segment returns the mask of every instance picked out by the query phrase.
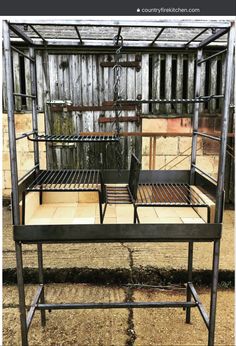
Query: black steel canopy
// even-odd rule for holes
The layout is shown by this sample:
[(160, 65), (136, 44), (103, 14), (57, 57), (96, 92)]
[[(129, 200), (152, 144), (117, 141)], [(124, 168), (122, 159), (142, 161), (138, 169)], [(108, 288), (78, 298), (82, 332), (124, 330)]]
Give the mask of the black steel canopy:
[(171, 20), (167, 21), (159, 20), (144, 20), (140, 21), (130, 20), (52, 20), (23, 20), (14, 19), (9, 22), (11, 30), (11, 40), (18, 42), (22, 40), (34, 45), (63, 46), (75, 46), (110, 47), (116, 45), (114, 37), (121, 34), (124, 40), (124, 47), (137, 47), (148, 48), (152, 47), (169, 48), (198, 48), (200, 44), (203, 47), (214, 41), (214, 46), (218, 46), (226, 45), (226, 34), (231, 25), (230, 21), (216, 20), (209, 21), (191, 20)]

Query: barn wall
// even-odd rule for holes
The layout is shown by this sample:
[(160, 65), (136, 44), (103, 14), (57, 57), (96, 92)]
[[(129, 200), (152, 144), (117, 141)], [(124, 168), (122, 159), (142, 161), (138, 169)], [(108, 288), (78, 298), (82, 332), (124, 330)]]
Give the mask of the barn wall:
[[(101, 67), (101, 62), (108, 61), (114, 61), (114, 55), (94, 55), (88, 54), (74, 55), (55, 55), (50, 54), (48, 58), (49, 69), (49, 80), (50, 100), (70, 100), (74, 105), (89, 106), (101, 106), (104, 101), (113, 101), (114, 72), (112, 68), (105, 67)], [(99, 168), (102, 166), (108, 168), (115, 168), (119, 163), (122, 168), (128, 168), (131, 151), (136, 149), (140, 144), (140, 139), (130, 138), (121, 139), (121, 148), (116, 152), (117, 145), (109, 143), (76, 144), (69, 147), (63, 148), (59, 145), (49, 148), (49, 163), (52, 168), (59, 168), (63, 167), (70, 168), (75, 165), (78, 168)], [(59, 112), (55, 112), (48, 106), (46, 110), (48, 119), (47, 130), (49, 133), (60, 134), (77, 134), (80, 132), (115, 132), (114, 122), (99, 125), (98, 120), (100, 116), (110, 117), (114, 119), (115, 115), (114, 111)], [(121, 76), (121, 95), (123, 99), (136, 99), (138, 94), (141, 94), (148, 99), (148, 84), (149, 72), (148, 55), (143, 54), (141, 63), (142, 67), (139, 72), (134, 68), (123, 68)], [(121, 131), (140, 131), (140, 125), (133, 122), (120, 123)], [(120, 61), (134, 61), (136, 56), (132, 53), (121, 57)], [(122, 111), (119, 116), (134, 116), (136, 111)]]
[[(114, 81), (112, 68), (104, 68), (99, 65), (104, 61), (114, 61), (114, 55), (110, 54), (48, 54), (48, 67), (45, 63), (45, 59), (42, 51), (38, 51), (36, 57), (37, 79), (38, 111), (46, 113), (46, 125), (48, 133), (59, 134), (74, 134), (84, 131), (114, 131), (114, 123), (98, 124), (99, 116), (114, 117), (114, 112), (54, 112), (46, 105), (45, 100), (69, 100), (76, 105), (102, 105), (103, 101), (113, 101), (113, 85)], [(123, 68), (121, 78), (122, 99), (135, 99), (139, 93), (144, 98), (193, 98), (194, 92), (195, 60), (196, 56), (192, 53), (163, 52), (154, 54), (142, 54), (141, 61), (141, 69), (138, 73), (134, 68)], [(66, 147), (56, 144), (47, 147), (49, 168), (99, 168), (103, 167), (110, 168), (123, 167), (127, 169), (132, 149), (141, 154), (141, 140), (130, 136), (121, 140), (121, 148), (111, 144), (72, 144)], [(224, 89), (224, 82), (222, 77), (225, 71), (225, 56), (221, 55), (203, 65), (201, 83), (201, 95), (222, 94)], [(142, 105), (142, 113), (148, 116), (157, 114), (161, 117), (178, 116), (191, 117), (193, 110), (193, 105), (146, 105)], [(29, 63), (26, 59), (22, 60), (17, 53), (13, 51), (14, 81), (15, 92), (22, 92), (30, 93), (30, 86)], [(222, 100), (213, 100), (208, 104), (201, 104), (202, 126), (205, 131), (219, 129)], [(31, 100), (18, 97), (15, 101), (15, 108), (18, 113), (31, 112)], [(233, 186), (233, 166), (232, 159), (227, 158), (227, 186)], [(142, 131), (141, 125), (129, 122), (120, 124), (122, 131)], [(217, 149), (206, 145), (203, 149), (203, 155), (217, 155)], [(6, 112), (6, 92), (4, 64), (3, 62), (3, 108)], [(135, 61), (135, 54), (123, 54), (120, 61)], [(144, 167), (147, 168), (146, 138), (143, 143)], [(9, 169), (4, 169), (4, 181), (9, 189)], [(160, 131), (160, 121), (156, 120), (152, 125), (151, 130)], [(135, 116), (135, 111), (122, 111), (121, 116)], [(167, 162), (167, 155), (159, 155), (157, 162)], [(5, 166), (9, 167), (6, 151), (6, 144), (4, 144)], [(215, 175), (216, 171), (214, 158), (211, 172)], [(48, 79), (44, 76), (48, 70)], [(171, 120), (167, 120), (166, 124), (171, 124)], [(212, 53), (206, 51), (205, 56)], [(231, 120), (231, 130), (234, 128)], [(176, 130), (182, 129), (176, 126)], [(6, 142), (6, 130), (4, 136)], [(176, 154), (180, 154), (177, 149)]]

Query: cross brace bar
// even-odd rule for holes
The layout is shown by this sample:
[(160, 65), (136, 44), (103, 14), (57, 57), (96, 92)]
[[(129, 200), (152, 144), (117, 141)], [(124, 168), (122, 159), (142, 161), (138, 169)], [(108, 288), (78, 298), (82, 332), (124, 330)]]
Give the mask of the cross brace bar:
[(115, 303), (78, 303), (56, 304), (37, 304), (37, 309), (44, 310), (50, 310), (55, 309), (53, 310), (72, 309), (99, 309), (122, 308), (178, 308), (195, 307), (199, 304), (195, 302), (119, 302)]
[(202, 303), (201, 302), (195, 289), (192, 283), (190, 282), (187, 284), (190, 290), (191, 294), (192, 295), (194, 300), (197, 304), (197, 306), (205, 324), (208, 329), (209, 329), (209, 318)]

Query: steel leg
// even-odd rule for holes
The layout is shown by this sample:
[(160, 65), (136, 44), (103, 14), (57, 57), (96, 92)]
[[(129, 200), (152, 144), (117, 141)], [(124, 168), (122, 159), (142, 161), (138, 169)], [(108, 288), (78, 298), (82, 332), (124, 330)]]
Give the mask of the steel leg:
[(213, 262), (213, 275), (211, 291), (210, 313), (209, 324), (208, 342), (208, 346), (214, 346), (215, 323), (216, 315), (216, 311), (217, 291), (218, 280), (219, 262), (220, 242), (220, 240), (216, 240), (215, 242), (214, 240)]
[(100, 223), (102, 224), (103, 223), (103, 219), (102, 206), (102, 196), (100, 191), (98, 192), (99, 200), (99, 204), (100, 218)]
[(134, 218), (133, 223), (136, 224), (137, 215), (137, 211), (135, 205), (134, 206)]
[[(39, 284), (44, 284), (43, 271), (43, 257), (42, 244), (37, 244), (38, 262), (39, 280)], [(41, 325), (44, 327), (46, 324), (46, 311), (44, 310), (42, 310), (40, 311), (41, 315)], [(40, 303), (44, 304), (45, 303), (44, 288), (43, 286), (43, 288), (40, 297)]]
[(28, 346), (28, 333), (26, 319), (25, 295), (24, 288), (23, 269), (22, 250), (22, 246), (20, 242), (15, 242), (16, 255), (17, 273), (18, 290), (19, 298), (20, 321), (21, 323), (21, 334), (22, 346)]
[(22, 194), (22, 225), (26, 224), (25, 223), (25, 206), (26, 208), (25, 201), (25, 191), (23, 191)]
[[(40, 205), (42, 205), (43, 199), (43, 192), (44, 191), (40, 190), (39, 195), (39, 201)], [(41, 187), (42, 189), (42, 186)]]
[[(188, 251), (188, 277), (187, 290), (186, 294), (187, 302), (191, 302), (191, 291), (189, 287), (189, 283), (193, 282), (192, 281), (192, 276), (193, 258), (193, 242), (189, 242)], [(188, 307), (186, 309), (186, 323), (190, 323), (191, 321), (191, 309), (192, 308)]]
[(208, 206), (207, 209), (207, 223), (210, 223), (211, 219), (210, 221), (211, 214), (210, 216), (211, 209), (210, 211), (210, 206)]
[(105, 205), (102, 216), (102, 224), (103, 222), (103, 221), (105, 217), (106, 210), (107, 206), (107, 202), (106, 201)]

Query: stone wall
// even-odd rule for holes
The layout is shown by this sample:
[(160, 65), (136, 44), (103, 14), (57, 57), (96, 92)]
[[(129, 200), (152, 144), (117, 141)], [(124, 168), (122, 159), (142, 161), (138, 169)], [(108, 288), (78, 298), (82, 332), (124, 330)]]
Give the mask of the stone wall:
[[(145, 132), (183, 133), (183, 136), (168, 136), (156, 137), (156, 148), (155, 169), (190, 169), (191, 148), (192, 142), (192, 138), (187, 135), (191, 133), (191, 123), (190, 119), (185, 119), (178, 118), (174, 119), (143, 119), (142, 126), (142, 131)], [(212, 148), (210, 141), (199, 137), (198, 136), (197, 153), (197, 158), (196, 165), (207, 173), (216, 178), (217, 177), (218, 163), (218, 144)], [(143, 137), (142, 146), (142, 169), (149, 169), (150, 137)], [(187, 136), (184, 136), (185, 132)], [(205, 132), (207, 132), (205, 128)]]
[[(7, 115), (5, 112), (2, 117), (2, 144), (3, 142), (2, 151), (2, 165), (3, 197), (7, 199), (10, 197), (11, 189), (11, 177), (10, 168), (9, 147), (8, 130)], [(17, 141), (17, 160), (19, 176), (17, 177), (19, 178), (29, 171), (34, 165), (34, 161), (33, 142), (28, 140), (25, 138)], [(15, 114), (16, 136), (18, 136), (25, 132), (32, 131), (32, 115), (28, 113), (28, 114), (20, 114)], [(39, 143), (40, 159), (40, 168), (46, 168), (46, 152), (45, 143)], [(40, 113), (38, 116), (38, 124), (40, 132), (44, 132), (44, 114)]]

